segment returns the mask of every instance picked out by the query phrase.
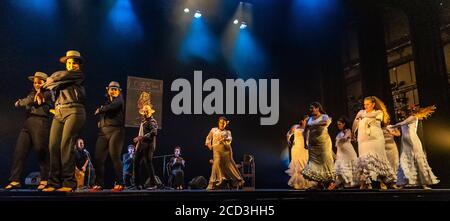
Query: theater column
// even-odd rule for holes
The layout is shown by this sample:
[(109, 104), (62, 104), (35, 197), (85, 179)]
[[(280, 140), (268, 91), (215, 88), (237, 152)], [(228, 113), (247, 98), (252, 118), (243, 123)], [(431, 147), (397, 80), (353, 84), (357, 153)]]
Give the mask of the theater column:
[(419, 95), (419, 100), (422, 106), (435, 104), (438, 108), (436, 115), (443, 117), (449, 117), (450, 108), (449, 103), (448, 82), (445, 64), (445, 60), (441, 38), (439, 16), (438, 10), (439, 4), (435, 0), (427, 1), (414, 0), (410, 2), (407, 11), (409, 19), (415, 66), (417, 84)]
[(391, 93), (386, 51), (383, 19), (382, 14), (381, 7), (373, 3), (371, 4), (361, 4), (358, 8), (358, 28), (359, 44), (360, 62), (362, 86), (363, 96), (368, 96), (373, 95), (378, 97), (384, 101), (390, 113), (394, 113), (392, 95)]

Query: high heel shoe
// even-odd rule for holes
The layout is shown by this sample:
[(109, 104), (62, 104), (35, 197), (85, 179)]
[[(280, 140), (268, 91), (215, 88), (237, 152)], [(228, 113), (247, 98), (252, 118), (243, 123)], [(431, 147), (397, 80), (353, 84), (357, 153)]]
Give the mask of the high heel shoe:
[(360, 185), (359, 189), (361, 190), (365, 190), (367, 187), (367, 185), (363, 182), (361, 182)]
[(21, 186), (22, 185), (18, 182), (14, 181), (11, 182), (3, 189), (8, 190), (19, 189)]
[(124, 188), (124, 186), (122, 185), (115, 185), (113, 189), (110, 191), (115, 192), (121, 192)]
[(336, 184), (337, 183), (333, 182), (332, 183), (331, 182), (327, 188), (327, 190), (334, 190), (336, 188)]
[(37, 190), (41, 191), (46, 188), (46, 187), (48, 183), (47, 181), (41, 181), (38, 187), (37, 186)]
[(394, 189), (395, 190), (400, 188), (395, 184), (391, 184), (393, 185), (390, 185), (390, 189)]
[(52, 187), (47, 187), (43, 189), (42, 192), (52, 192), (56, 191), (56, 188)]
[(426, 185), (422, 185), (422, 188), (425, 190), (431, 190), (432, 188)]
[(67, 192), (65, 193), (69, 192), (73, 192), (73, 188), (67, 187), (62, 187), (60, 188), (55, 191), (60, 192)]
[(380, 182), (380, 189), (383, 190), (387, 190), (388, 189), (386, 184), (384, 182)]
[(98, 185), (93, 186), (90, 190), (89, 188), (89, 192), (99, 192), (103, 190), (103, 187)]

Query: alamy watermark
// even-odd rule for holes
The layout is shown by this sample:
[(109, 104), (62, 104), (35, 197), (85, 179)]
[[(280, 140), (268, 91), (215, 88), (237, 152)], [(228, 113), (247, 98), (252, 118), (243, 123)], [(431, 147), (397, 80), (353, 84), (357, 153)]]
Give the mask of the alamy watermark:
[[(173, 113), (177, 115), (184, 114), (206, 114), (210, 115), (215, 114), (250, 114), (254, 115), (258, 114), (262, 115), (260, 121), (260, 125), (273, 125), (277, 123), (279, 119), (279, 79), (270, 79), (270, 97), (269, 93), (268, 79), (248, 79), (244, 81), (243, 79), (225, 79), (225, 87), (220, 79), (211, 78), (203, 82), (202, 75), (202, 71), (194, 71), (194, 81), (193, 90), (190, 82), (186, 79), (180, 78), (172, 82), (171, 87), (171, 91), (178, 92), (173, 98), (171, 102), (171, 108)], [(246, 89), (248, 89), (248, 112), (246, 112)], [(210, 92), (207, 96), (203, 98), (203, 92)], [(224, 100), (226, 106), (224, 111)], [(226, 95), (224, 99), (224, 91)], [(237, 99), (235, 102), (235, 96)]]

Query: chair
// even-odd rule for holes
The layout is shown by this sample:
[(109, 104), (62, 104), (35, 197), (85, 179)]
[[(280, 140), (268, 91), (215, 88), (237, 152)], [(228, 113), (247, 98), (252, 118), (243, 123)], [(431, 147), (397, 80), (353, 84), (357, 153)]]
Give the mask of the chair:
[(244, 161), (241, 162), (239, 166), (239, 169), (243, 178), (245, 182), (243, 188), (243, 190), (255, 190), (255, 166), (254, 157), (251, 155), (244, 155)]

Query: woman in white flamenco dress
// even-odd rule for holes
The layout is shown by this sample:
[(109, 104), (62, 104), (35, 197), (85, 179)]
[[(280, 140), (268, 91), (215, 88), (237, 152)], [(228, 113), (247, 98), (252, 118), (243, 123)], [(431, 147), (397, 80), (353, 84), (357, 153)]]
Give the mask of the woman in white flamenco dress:
[(358, 150), (359, 156), (357, 162), (357, 174), (360, 184), (360, 189), (372, 189), (372, 182), (376, 181), (380, 182), (380, 189), (387, 189), (387, 185), (394, 186), (395, 184), (395, 174), (387, 158), (385, 147), (385, 139), (383, 134), (382, 125), (383, 122), (388, 122), (389, 116), (386, 110), (384, 103), (375, 96), (369, 96), (364, 99), (364, 110), (359, 111), (355, 118), (353, 125), (353, 132), (357, 132)]
[(335, 145), (337, 149), (336, 159), (335, 163), (336, 177), (336, 186), (339, 188), (350, 188), (355, 186), (358, 184), (358, 180), (356, 178), (356, 169), (357, 155), (353, 146), (351, 143), (352, 136), (348, 121), (345, 117), (340, 117), (337, 122), (338, 129), (340, 130), (336, 137), (336, 141)]
[(433, 185), (439, 183), (439, 181), (432, 171), (431, 167), (429, 165), (420, 140), (417, 134), (418, 121), (425, 119), (433, 113), (436, 108), (435, 106), (430, 106), (425, 108), (418, 108), (413, 111), (412, 115), (403, 121), (394, 125), (389, 125), (388, 128), (401, 128), (402, 134), (402, 151), (400, 157), (400, 166), (398, 172), (398, 178), (397, 185), (401, 187), (413, 187), (420, 186), (424, 189), (430, 189), (429, 185)]

